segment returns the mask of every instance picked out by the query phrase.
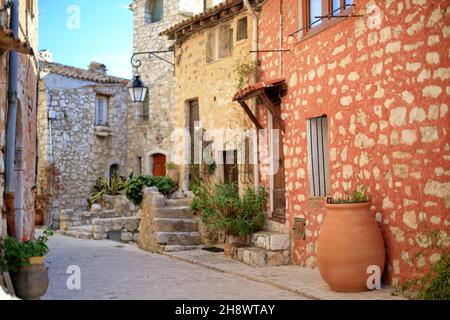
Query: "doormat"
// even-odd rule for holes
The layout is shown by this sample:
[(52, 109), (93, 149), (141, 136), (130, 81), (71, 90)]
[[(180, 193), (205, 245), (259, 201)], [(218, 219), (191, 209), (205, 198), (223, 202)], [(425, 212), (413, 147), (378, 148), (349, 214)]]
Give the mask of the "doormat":
[(211, 247), (209, 248), (203, 248), (202, 250), (210, 252), (218, 253), (220, 252), (224, 252), (224, 249), (216, 247)]

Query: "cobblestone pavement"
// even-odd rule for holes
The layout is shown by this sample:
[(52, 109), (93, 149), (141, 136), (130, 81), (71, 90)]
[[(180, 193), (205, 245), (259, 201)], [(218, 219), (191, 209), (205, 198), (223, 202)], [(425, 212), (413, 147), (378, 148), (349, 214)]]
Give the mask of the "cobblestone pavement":
[[(229, 274), (162, 255), (153, 254), (140, 250), (136, 246), (107, 241), (80, 240), (59, 235), (55, 235), (50, 241), (50, 252), (46, 259), (49, 270), (50, 284), (49, 289), (43, 300), (99, 299), (106, 300), (117, 300), (148, 299), (156, 300), (165, 299), (169, 300), (177, 299), (181, 300), (190, 299), (232, 299), (245, 300), (254, 299), (258, 300), (269, 299), (307, 299), (303, 295), (271, 285), (250, 280), (235, 275)], [(81, 290), (68, 290), (66, 284), (67, 280), (70, 275), (66, 273), (68, 267), (73, 265), (79, 266), (81, 270)]]
[(254, 268), (226, 257), (221, 253), (213, 253), (200, 250), (169, 253), (164, 254), (171, 256), (180, 260), (207, 267), (213, 270), (220, 271), (235, 275), (248, 280), (256, 280), (261, 283), (269, 284), (275, 287), (303, 295), (309, 298), (319, 300), (396, 300), (403, 299), (402, 297), (392, 296), (390, 288), (383, 288), (379, 290), (355, 293), (340, 293), (331, 291), (328, 286), (322, 279), (318, 269), (303, 268), (292, 265), (277, 267)]

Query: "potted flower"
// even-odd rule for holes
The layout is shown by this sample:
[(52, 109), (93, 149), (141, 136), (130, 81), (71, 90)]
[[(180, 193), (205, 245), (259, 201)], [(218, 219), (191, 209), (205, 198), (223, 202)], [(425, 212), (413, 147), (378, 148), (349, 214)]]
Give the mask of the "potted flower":
[(378, 224), (371, 215), (370, 210), (371, 203), (364, 186), (353, 193), (346, 195), (344, 199), (335, 199), (329, 198), (326, 205), (327, 213), (319, 237), (317, 251), (317, 260), (322, 278), (328, 283), (332, 290), (342, 292), (355, 292), (368, 290), (367, 281), (369, 276), (368, 271), (369, 266), (378, 266), (383, 273), (385, 262), (385, 249), (382, 235)]
[(176, 183), (178, 183), (179, 179), (179, 174), (178, 167), (175, 163), (171, 162), (167, 162), (166, 165), (167, 173), (167, 177)]
[(4, 241), (4, 257), (6, 264), (6, 269), (10, 272), (16, 295), (20, 298), (27, 300), (34, 300), (38, 299), (46, 293), (49, 281), (48, 276), (48, 272), (45, 266), (45, 256), (48, 252), (48, 238), (54, 234), (51, 230), (44, 230), (43, 235), (34, 240), (29, 240), (24, 238), (20, 241), (13, 237), (7, 237)]
[(219, 183), (211, 186), (209, 183), (202, 182), (194, 191), (195, 197), (192, 206), (201, 212), (201, 220), (210, 230), (222, 232), (226, 235), (225, 254), (229, 256), (232, 254), (232, 248), (241, 246), (247, 243), (247, 236), (251, 235), (253, 232), (261, 230), (264, 225), (267, 195), (263, 186), (256, 192), (253, 188), (248, 188), (241, 197), (235, 184), (229, 184)]

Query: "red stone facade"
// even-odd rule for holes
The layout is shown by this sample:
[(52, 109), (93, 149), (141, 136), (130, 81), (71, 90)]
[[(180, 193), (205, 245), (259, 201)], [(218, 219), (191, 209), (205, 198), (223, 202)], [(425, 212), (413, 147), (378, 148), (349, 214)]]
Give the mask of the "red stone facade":
[[(15, 171), (14, 184), (15, 212), (18, 237), (30, 238), (34, 234), (35, 198), (36, 170), (37, 155), (36, 150), (36, 131), (38, 67), (37, 60), (33, 53), (38, 52), (38, 25), (37, 0), (31, 1), (19, 1), (19, 39), (26, 45), (21, 45), (17, 49), (32, 48), (29, 54), (18, 53), (18, 106), (16, 126)], [(5, 170), (4, 161), (6, 154), (6, 140), (8, 96), (9, 51), (0, 48), (0, 162), (0, 192), (3, 196), (5, 189)], [(0, 208), (2, 212), (2, 217), (0, 225), (0, 237), (6, 236), (6, 208), (5, 199), (1, 198), (0, 203)], [(8, 10), (1, 12), (0, 28), (9, 29), (9, 21)], [(0, 1), (1, 7), (4, 1)]]
[[(340, 196), (365, 184), (372, 199), (372, 214), (380, 223), (387, 250), (386, 282), (396, 284), (404, 278), (424, 271), (427, 265), (439, 258), (435, 251), (429, 248), (430, 230), (437, 230), (441, 243), (449, 241), (450, 207), (450, 116), (448, 110), (450, 90), (450, 2), (434, 0), (377, 1), (355, 0), (355, 12), (366, 16), (359, 18), (337, 19), (335, 23), (318, 33), (303, 34), (303, 38), (289, 35), (299, 29), (300, 0), (268, 0), (262, 8), (259, 23), (259, 50), (280, 49), (280, 10), (283, 18), (282, 31), (282, 48), (292, 50), (284, 53), (260, 53), (261, 80), (285, 77), (289, 91), (282, 101), (281, 110), (285, 125), (284, 145), (287, 209), (287, 223), (291, 231), (295, 217), (307, 218), (306, 240), (293, 240), (292, 257), (294, 263), (309, 266), (316, 266), (316, 246), (321, 226), (325, 217), (324, 200), (311, 199), (309, 192), (307, 132), (307, 119), (327, 114), (329, 127), (328, 142), (331, 196)], [(414, 255), (423, 249), (424, 255), (415, 260)], [(261, 176), (261, 181), (267, 184), (267, 177)], [(263, 116), (260, 123), (266, 123)]]

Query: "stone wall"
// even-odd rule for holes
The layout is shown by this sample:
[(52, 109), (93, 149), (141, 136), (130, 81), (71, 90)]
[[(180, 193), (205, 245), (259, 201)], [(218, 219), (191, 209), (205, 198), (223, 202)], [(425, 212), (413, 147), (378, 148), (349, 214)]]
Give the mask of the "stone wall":
[[(244, 167), (245, 153), (245, 134), (251, 135), (254, 126), (238, 103), (232, 101), (235, 94), (238, 90), (239, 76), (237, 69), (238, 63), (252, 63), (252, 57), (250, 53), (252, 40), (251, 17), (248, 15), (248, 39), (236, 42), (237, 21), (247, 15), (246, 11), (230, 19), (233, 26), (233, 37), (234, 47), (231, 55), (209, 63), (206, 60), (207, 43), (206, 34), (214, 25), (194, 34), (176, 46), (176, 77), (177, 81), (176, 94), (176, 128), (188, 130), (189, 116), (188, 102), (197, 99), (199, 103), (200, 127), (204, 132), (203, 140), (213, 142), (212, 152), (218, 167), (211, 178), (212, 181), (223, 180), (223, 151), (232, 150), (238, 150), (239, 168), (239, 181), (242, 188), (253, 185), (254, 181), (252, 168)], [(174, 151), (179, 163), (183, 164), (190, 159), (190, 140), (185, 138), (179, 141)], [(182, 169), (182, 185), (186, 186), (188, 167)], [(249, 154), (249, 159), (253, 160), (253, 154)]]
[[(15, 184), (14, 192), (15, 196), (15, 203), (16, 229), (18, 237), (31, 237), (34, 233), (34, 217), (35, 195), (33, 188), (36, 182), (36, 140), (37, 90), (36, 91), (38, 77), (37, 64), (35, 57), (23, 54), (18, 54), (19, 58), (18, 65), (18, 116), (16, 133)], [(6, 143), (7, 110), (8, 104), (8, 52), (0, 51), (0, 172), (0, 194), (4, 194), (5, 173), (4, 162)], [(28, 40), (35, 53), (38, 51), (38, 11), (37, 0), (33, 0), (34, 6), (33, 15), (26, 14), (26, 1), (20, 1), (19, 14), (19, 38), (23, 41)], [(0, 218), (0, 237), (6, 236), (5, 208), (3, 195), (0, 200), (0, 208), (2, 212), (2, 218)], [(9, 28), (8, 10), (0, 14), (0, 27)]]
[[(449, 145), (448, 129), (450, 122), (448, 107), (450, 88), (448, 83), (450, 71), (448, 44), (450, 33), (450, 8), (446, 2), (417, 0), (409, 1), (354, 1), (357, 11), (366, 17), (342, 20), (325, 30), (300, 41), (288, 35), (298, 29), (298, 1), (289, 0), (281, 2), (285, 24), (283, 30), (283, 47), (292, 50), (284, 54), (260, 53), (264, 80), (284, 76), (288, 83), (288, 94), (282, 101), (282, 116), (286, 123), (285, 143), (288, 227), (291, 231), (295, 217), (307, 218), (306, 240), (294, 240), (292, 256), (295, 263), (315, 267), (317, 238), (326, 213), (322, 201), (311, 199), (309, 193), (307, 133), (306, 129), (307, 119), (327, 114), (329, 121), (329, 160), (332, 196), (340, 196), (362, 184), (366, 185), (372, 198), (372, 213), (381, 226), (387, 248), (387, 280), (395, 284), (403, 278), (411, 277), (414, 263), (421, 273), (440, 256), (434, 251), (427, 248), (430, 239), (426, 229), (437, 230), (442, 241), (448, 241), (450, 220)], [(259, 41), (262, 48), (278, 48), (280, 0), (271, 0), (266, 3), (261, 13)], [(414, 261), (414, 255), (421, 249), (427, 249), (418, 261)], [(261, 176), (262, 181), (267, 182), (267, 176)]]
[[(126, 163), (128, 95), (125, 84), (101, 84), (68, 78), (53, 74), (43, 74), (40, 84), (39, 135), (39, 150), (40, 158), (38, 172), (38, 187), (39, 207), (44, 211), (44, 220), (46, 224), (51, 222), (53, 227), (58, 228), (59, 212), (64, 209), (86, 210), (88, 205), (87, 200), (98, 177), (103, 176), (108, 178), (111, 165), (118, 164), (122, 174), (126, 174)], [(108, 96), (108, 127), (94, 127), (95, 107), (95, 99), (97, 94)]]
[[(7, 99), (8, 84), (7, 81), (8, 77), (7, 72), (7, 53), (0, 50), (0, 135), (1, 139), (0, 144), (0, 195), (4, 194), (5, 184), (5, 169), (4, 165), (5, 153), (4, 153), (6, 141), (5, 142), (6, 133), (7, 111), (8, 100)], [(1, 212), (0, 223), (0, 239), (6, 236), (7, 227), (6, 220), (6, 209), (4, 199), (2, 195), (0, 198), (0, 208)]]
[[(128, 162), (127, 166), (128, 172), (139, 172), (138, 157), (142, 157), (142, 171), (146, 174), (151, 174), (151, 155), (158, 153), (166, 155), (170, 161), (170, 151), (172, 147), (171, 135), (175, 125), (175, 78), (173, 66), (154, 57), (142, 55), (141, 59), (142, 65), (139, 69), (139, 73), (149, 90), (147, 98), (144, 104), (134, 104), (130, 107), (128, 117)], [(174, 43), (158, 35), (161, 32), (187, 17), (179, 13), (179, 0), (164, 0), (164, 16), (161, 22), (149, 23), (147, 5), (148, 0), (135, 0), (131, 6), (134, 17), (134, 52), (169, 50)], [(173, 63), (173, 52), (159, 54), (159, 56)], [(148, 110), (148, 119), (142, 120), (143, 108)]]

